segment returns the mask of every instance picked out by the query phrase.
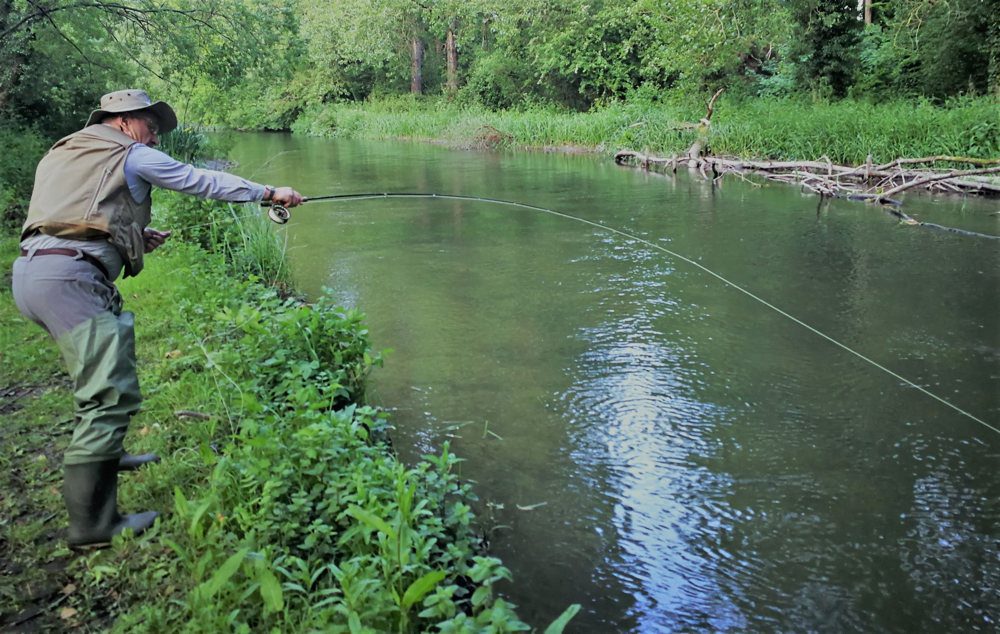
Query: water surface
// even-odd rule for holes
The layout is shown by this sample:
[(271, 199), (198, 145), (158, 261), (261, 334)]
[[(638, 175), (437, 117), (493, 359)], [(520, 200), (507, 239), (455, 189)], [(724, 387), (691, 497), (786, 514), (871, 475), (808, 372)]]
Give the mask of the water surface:
[[(300, 207), (287, 227), (296, 279), (312, 295), (327, 287), (342, 303), (365, 310), (375, 346), (394, 350), (372, 383), (375, 400), (393, 410), (395, 445), (408, 463), (449, 443), (481, 498), (477, 512), (516, 582), (503, 588), (523, 618), (541, 629), (572, 602), (584, 605), (570, 632), (771, 631), (995, 631), (1000, 614), (1000, 436), (706, 274), (641, 242), (555, 215), (475, 201), (387, 199)], [(277, 185), (291, 184), (307, 195), (392, 191), (420, 191), (515, 200), (611, 226), (691, 258), (995, 427), (1000, 424), (1000, 243), (906, 226), (870, 205), (819, 200), (790, 187), (726, 180), (719, 188), (683, 173), (669, 178), (616, 167), (608, 158), (463, 152), (419, 144), (338, 142), (273, 135), (241, 135), (236, 140), (237, 173)], [(997, 201), (910, 196), (906, 210), (919, 219), (1000, 234)]]

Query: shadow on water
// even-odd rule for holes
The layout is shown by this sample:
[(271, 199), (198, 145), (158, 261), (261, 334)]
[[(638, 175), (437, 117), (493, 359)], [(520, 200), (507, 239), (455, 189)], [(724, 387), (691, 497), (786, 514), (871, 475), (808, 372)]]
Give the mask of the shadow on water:
[[(1000, 614), (1000, 483), (996, 476), (999, 437), (690, 266), (627, 238), (546, 214), (467, 201), (385, 200), (301, 207), (288, 227), (297, 279), (310, 294), (329, 286), (342, 302), (365, 309), (376, 345), (396, 350), (375, 379), (375, 394), (394, 411), (396, 445), (407, 462), (450, 442), (482, 499), (478, 515), (491, 524), (494, 549), (516, 576), (506, 591), (527, 621), (542, 627), (572, 602), (584, 604), (572, 631), (917, 631), (994, 630)], [(690, 257), (994, 425), (1000, 418), (1000, 331), (997, 324), (1000, 257), (995, 242), (904, 228), (866, 205), (835, 200), (823, 205), (791, 188), (727, 181), (718, 189), (685, 174), (670, 178), (631, 171), (588, 157), (470, 153), (419, 145), (332, 142), (272, 135), (244, 135), (235, 140), (239, 171), (315, 195), (371, 191), (420, 191), (500, 198), (546, 207), (612, 226)], [(996, 210), (984, 201), (915, 201), (908, 214), (998, 234)]]

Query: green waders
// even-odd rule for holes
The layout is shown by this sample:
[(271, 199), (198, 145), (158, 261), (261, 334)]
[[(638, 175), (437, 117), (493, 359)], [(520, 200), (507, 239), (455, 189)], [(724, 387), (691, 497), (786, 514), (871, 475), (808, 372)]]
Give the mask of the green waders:
[(134, 316), (131, 312), (113, 313), (105, 311), (59, 337), (57, 342), (75, 386), (74, 393), (77, 421), (72, 440), (65, 454), (65, 477), (63, 493), (70, 519), (69, 544), (76, 547), (103, 544), (128, 527), (138, 534), (151, 525), (157, 516), (156, 511), (123, 516), (117, 511), (117, 475), (123, 454), (123, 441), (131, 416), (138, 411), (141, 403), (134, 349)]
[(77, 424), (65, 454), (63, 494), (70, 520), (68, 540), (71, 547), (91, 547), (105, 544), (128, 527), (138, 534), (151, 526), (158, 514), (150, 512), (122, 516), (117, 509), (117, 471), (133, 468), (158, 458), (150, 456), (124, 456), (123, 441), (130, 418), (140, 409), (141, 397), (136, 371), (133, 313), (121, 311), (121, 300), (114, 286), (89, 262), (62, 256), (19, 257), (14, 266), (13, 288), (15, 301), (23, 314), (43, 326), (56, 340), (74, 385), (74, 399)]
[(134, 315), (128, 311), (117, 315), (106, 311), (82, 323), (59, 337), (57, 342), (74, 385), (74, 398), (77, 422), (70, 445), (65, 454), (65, 464), (69, 465), (108, 460), (116, 461), (121, 457), (124, 437), (131, 417), (141, 406), (141, 395), (137, 377), (134, 350)]

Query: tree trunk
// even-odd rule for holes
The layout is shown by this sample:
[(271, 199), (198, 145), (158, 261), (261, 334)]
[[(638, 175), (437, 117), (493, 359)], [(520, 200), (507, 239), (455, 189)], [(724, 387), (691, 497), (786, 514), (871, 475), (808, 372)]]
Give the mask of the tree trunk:
[(453, 21), (447, 30), (446, 43), (447, 74), (446, 85), (447, 91), (452, 93), (458, 90), (458, 55), (455, 37), (455, 22)]
[(414, 34), (411, 41), (411, 85), (410, 90), (412, 94), (422, 94), (422, 68), (424, 56), (424, 45), (419, 36)]
[(872, 0), (864, 0), (864, 25), (872, 25)]

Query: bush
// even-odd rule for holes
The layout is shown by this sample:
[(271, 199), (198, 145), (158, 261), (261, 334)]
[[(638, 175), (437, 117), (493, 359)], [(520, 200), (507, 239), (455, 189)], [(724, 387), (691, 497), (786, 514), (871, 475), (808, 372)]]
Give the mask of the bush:
[[(458, 460), (446, 447), (409, 469), (395, 458), (387, 441), (385, 415), (362, 404), (366, 375), (382, 361), (370, 345), (362, 314), (336, 307), (327, 297), (312, 305), (282, 298), (273, 289), (229, 279), (219, 269), (218, 258), (197, 257), (196, 267), (186, 263), (197, 249), (182, 243), (167, 253), (174, 262), (156, 262), (171, 274), (170, 290), (183, 299), (165, 303), (161, 319), (182, 320), (188, 328), (169, 328), (171, 354), (161, 358), (150, 391), (147, 417), (175, 410), (179, 398), (187, 406), (225, 414), (203, 424), (170, 423), (156, 436), (173, 458), (161, 465), (171, 477), (132, 481), (132, 500), (146, 496), (162, 509), (169, 492), (172, 509), (140, 543), (118, 538), (119, 547), (79, 561), (85, 572), (74, 604), (113, 595), (117, 631), (445, 631), (506, 632), (527, 630), (510, 605), (496, 596), (495, 585), (511, 576), (497, 559), (483, 555), (483, 543), (472, 525), (471, 490), (454, 472)], [(163, 301), (148, 289), (162, 287), (139, 277), (132, 290), (147, 301)], [(217, 386), (197, 405), (192, 395), (213, 384)]]
[(0, 127), (0, 144), (5, 150), (0, 156), (0, 225), (4, 231), (17, 231), (21, 226), (25, 218), (32, 190), (36, 165), (51, 144), (50, 140), (33, 128), (19, 127)]
[(501, 110), (508, 109), (520, 104), (529, 92), (525, 89), (530, 83), (530, 69), (521, 61), (499, 53), (494, 53), (487, 56), (477, 59), (469, 74), (467, 84), (460, 92), (460, 99), (465, 95), (471, 95), (475, 102), (493, 110)]

